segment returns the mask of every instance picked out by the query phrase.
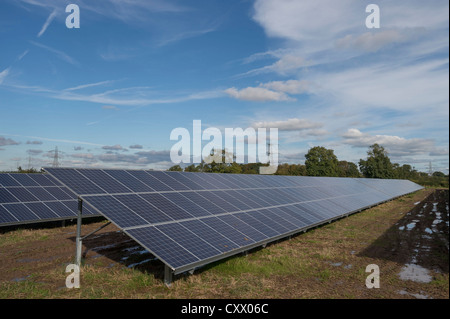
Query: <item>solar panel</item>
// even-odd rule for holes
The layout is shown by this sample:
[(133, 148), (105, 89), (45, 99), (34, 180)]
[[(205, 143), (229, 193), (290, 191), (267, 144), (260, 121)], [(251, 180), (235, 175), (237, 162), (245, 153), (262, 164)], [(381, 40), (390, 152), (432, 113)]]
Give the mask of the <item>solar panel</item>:
[[(73, 192), (56, 180), (47, 174), (2, 173), (0, 175), (0, 226), (20, 225), (23, 224), (59, 220), (74, 219), (77, 215), (77, 196)], [(102, 216), (86, 204), (84, 212), (84, 217)]]
[(225, 174), (98, 169), (45, 168), (47, 172), (82, 198), (84, 202), (89, 204), (160, 259), (176, 274), (293, 234), (377, 204), (392, 198), (418, 190), (423, 187), (409, 181), (399, 180), (376, 180), (368, 179)]

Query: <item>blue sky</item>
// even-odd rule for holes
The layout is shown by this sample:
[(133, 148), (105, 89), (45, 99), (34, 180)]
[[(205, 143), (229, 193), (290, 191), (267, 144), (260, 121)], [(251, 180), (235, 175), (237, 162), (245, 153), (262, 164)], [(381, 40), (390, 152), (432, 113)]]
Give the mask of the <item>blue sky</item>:
[[(181, 126), (192, 132), (192, 120), (201, 120), (203, 130), (209, 127), (226, 128), (277, 127), (279, 134), (279, 162), (304, 163), (304, 155), (311, 146), (322, 146), (333, 149), (339, 159), (356, 162), (365, 157), (369, 145), (377, 142), (386, 148), (393, 162), (410, 165), (427, 172), (430, 161), (434, 169), (448, 173), (449, 143), (449, 32), (448, 1), (372, 1), (380, 7), (380, 29), (368, 29), (365, 23), (367, 2), (355, 0), (322, 0), (188, 1), (100, 0), (96, 1), (4, 0), (0, 5), (0, 170), (12, 170), (18, 166), (38, 168), (51, 165), (55, 147), (60, 151), (60, 165), (70, 167), (119, 167), (165, 169), (171, 166), (169, 151), (176, 141), (170, 140), (170, 131)], [(71, 3), (78, 4), (80, 11), (80, 29), (67, 29), (65, 7)]]

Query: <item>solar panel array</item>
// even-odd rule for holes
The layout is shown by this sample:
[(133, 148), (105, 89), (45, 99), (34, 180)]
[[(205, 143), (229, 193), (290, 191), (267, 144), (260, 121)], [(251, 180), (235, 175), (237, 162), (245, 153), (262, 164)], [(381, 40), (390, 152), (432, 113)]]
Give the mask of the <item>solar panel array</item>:
[[(77, 217), (77, 198), (75, 194), (66, 187), (47, 174), (4, 173), (0, 173), (0, 226), (18, 225), (22, 224), (40, 222), (70, 219)], [(84, 212), (88, 216), (100, 216), (86, 205)]]
[(291, 176), (222, 174), (100, 169), (78, 169), (46, 168), (47, 172), (82, 197), (84, 201), (115, 224), (171, 268), (176, 274), (298, 232), (393, 198), (423, 188), (415, 183), (402, 180), (384, 180)]

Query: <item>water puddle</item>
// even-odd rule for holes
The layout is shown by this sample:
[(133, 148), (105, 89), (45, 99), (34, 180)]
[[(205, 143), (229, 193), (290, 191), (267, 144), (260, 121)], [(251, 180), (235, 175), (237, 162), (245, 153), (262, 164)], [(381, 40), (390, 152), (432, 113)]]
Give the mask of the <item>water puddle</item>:
[(415, 264), (406, 264), (402, 269), (400, 273), (399, 272), (400, 279), (405, 280), (410, 280), (416, 282), (424, 283), (428, 283), (432, 281), (432, 277), (429, 274), (429, 270), (419, 265)]
[(409, 295), (415, 297), (417, 299), (434, 299), (430, 297), (429, 296), (424, 294), (420, 294), (408, 293), (408, 292), (404, 290), (401, 290), (397, 292), (401, 295)]
[(140, 262), (131, 264), (126, 267), (128, 268), (132, 268), (138, 265), (146, 263), (152, 261), (157, 260), (157, 258), (148, 258), (150, 259), (146, 259)]

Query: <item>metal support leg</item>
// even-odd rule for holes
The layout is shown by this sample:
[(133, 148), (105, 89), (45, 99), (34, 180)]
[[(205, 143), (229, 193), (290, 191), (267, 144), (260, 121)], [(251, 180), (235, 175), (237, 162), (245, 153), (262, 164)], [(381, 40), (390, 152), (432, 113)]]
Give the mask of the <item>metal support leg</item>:
[(81, 234), (82, 214), (82, 199), (78, 197), (78, 210), (77, 221), (76, 240), (76, 265), (79, 266), (81, 265), (82, 244)]
[(164, 282), (167, 287), (169, 287), (171, 286), (173, 274), (170, 268), (166, 265), (165, 265)]

